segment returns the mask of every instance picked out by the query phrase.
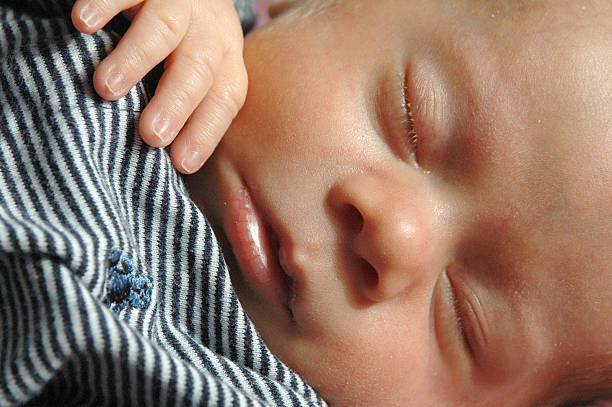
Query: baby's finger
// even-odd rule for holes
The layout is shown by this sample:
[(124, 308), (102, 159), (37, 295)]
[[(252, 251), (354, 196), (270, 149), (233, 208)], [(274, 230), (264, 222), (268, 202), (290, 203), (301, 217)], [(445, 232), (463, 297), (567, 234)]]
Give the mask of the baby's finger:
[(189, 25), (191, 9), (188, 0), (148, 0), (134, 19), (130, 27), (113, 52), (102, 61), (94, 73), (94, 86), (99, 95), (108, 100), (116, 100), (123, 96), (153, 68), (171, 53), (177, 46), (184, 36)]
[(220, 59), (220, 55), (214, 58), (196, 57), (190, 54), (174, 55), (166, 65), (166, 69), (157, 87), (155, 94), (142, 114), (139, 123), (141, 137), (150, 145), (156, 147), (162, 147), (171, 143), (188, 118), (201, 102), (213, 83), (213, 69), (211, 59)]
[(192, 115), (171, 146), (171, 155), (174, 166), (182, 173), (189, 174), (196, 172), (210, 156), (241, 107), (244, 103), (247, 87), (247, 74), (242, 60), (230, 59), (222, 66), (223, 77), (215, 78), (215, 82), (205, 98)]
[(103, 27), (115, 16), (121, 11), (132, 8), (144, 0), (77, 0), (73, 7), (71, 16), (74, 26), (81, 32), (88, 34), (94, 33)]

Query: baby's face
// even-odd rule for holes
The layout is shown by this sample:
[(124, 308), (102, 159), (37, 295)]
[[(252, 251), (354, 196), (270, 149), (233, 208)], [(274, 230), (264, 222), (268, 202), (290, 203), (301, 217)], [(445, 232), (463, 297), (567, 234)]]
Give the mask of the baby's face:
[(191, 179), (195, 199), (200, 200), (234, 250), (233, 277), (241, 301), (273, 352), (302, 375), (335, 406), (524, 406), (567, 395), (562, 382), (580, 384), (571, 374), (610, 363), (612, 346), (612, 85), (612, 15), (609, 2), (527, 2), (387, 0), (348, 0), (323, 8), (299, 6), (247, 38), (245, 52), (250, 84), (246, 104), (203, 173)]

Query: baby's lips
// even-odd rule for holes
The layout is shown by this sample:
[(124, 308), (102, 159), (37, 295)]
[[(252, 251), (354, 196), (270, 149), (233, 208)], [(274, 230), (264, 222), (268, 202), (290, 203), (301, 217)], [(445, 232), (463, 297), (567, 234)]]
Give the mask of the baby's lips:
[(274, 235), (254, 206), (249, 193), (246, 188), (241, 188), (228, 196), (227, 213), (225, 224), (225, 229), (240, 267), (242, 276), (253, 290), (274, 305), (286, 309), (287, 299), (287, 286), (286, 275), (281, 268), (278, 257), (278, 251), (273, 243)]
[(287, 251), (284, 246), (280, 246), (278, 250), (278, 257), (279, 263), (281, 270), (284, 274), (287, 287), (287, 306), (291, 312), (296, 298), (296, 292), (294, 288), (295, 282), (293, 278), (294, 274), (293, 273), (294, 268), (290, 264)]

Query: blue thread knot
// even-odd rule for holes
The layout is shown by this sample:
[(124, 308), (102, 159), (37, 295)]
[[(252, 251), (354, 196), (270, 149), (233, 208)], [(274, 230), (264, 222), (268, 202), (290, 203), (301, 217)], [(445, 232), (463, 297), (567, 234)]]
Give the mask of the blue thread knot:
[(113, 248), (110, 252), (108, 258), (109, 262), (108, 299), (111, 304), (115, 304), (114, 311), (119, 312), (128, 305), (142, 309), (149, 307), (152, 290), (152, 283), (150, 278), (142, 273), (138, 273), (132, 259), (127, 256), (119, 249)]

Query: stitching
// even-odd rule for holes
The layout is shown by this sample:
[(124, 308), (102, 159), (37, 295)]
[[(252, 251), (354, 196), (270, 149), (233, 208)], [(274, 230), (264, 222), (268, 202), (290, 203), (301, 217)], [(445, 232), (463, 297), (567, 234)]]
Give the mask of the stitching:
[(137, 269), (131, 258), (125, 255), (121, 249), (114, 248), (110, 250), (108, 257), (109, 267), (109, 272), (107, 289), (108, 293), (109, 308), (118, 313), (127, 306), (142, 309), (149, 307), (153, 285), (150, 278), (142, 273), (138, 273)]

